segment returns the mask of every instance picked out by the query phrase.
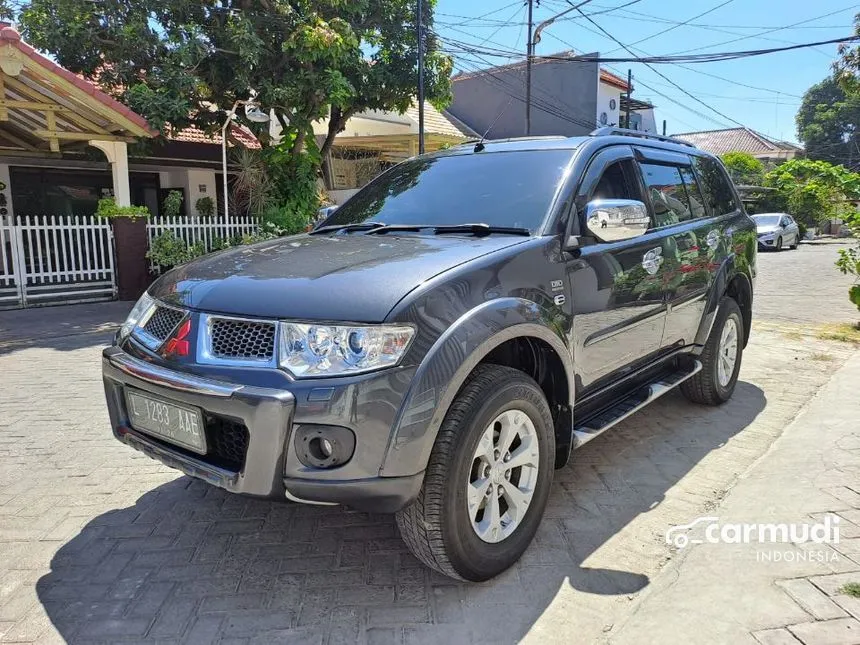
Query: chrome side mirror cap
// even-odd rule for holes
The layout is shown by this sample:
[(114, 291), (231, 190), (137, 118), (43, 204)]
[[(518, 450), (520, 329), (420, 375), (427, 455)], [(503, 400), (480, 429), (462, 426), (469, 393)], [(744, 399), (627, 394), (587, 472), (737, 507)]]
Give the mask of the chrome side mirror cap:
[(318, 224), (328, 218), (338, 207), (338, 205), (329, 205), (331, 206), (322, 207), (318, 209), (314, 224)]
[(643, 235), (648, 229), (650, 225), (650, 218), (647, 208), (643, 202), (635, 200), (613, 199), (603, 200), (591, 200), (585, 207), (585, 221), (586, 227), (590, 234), (599, 240), (605, 242), (615, 242), (634, 238)]

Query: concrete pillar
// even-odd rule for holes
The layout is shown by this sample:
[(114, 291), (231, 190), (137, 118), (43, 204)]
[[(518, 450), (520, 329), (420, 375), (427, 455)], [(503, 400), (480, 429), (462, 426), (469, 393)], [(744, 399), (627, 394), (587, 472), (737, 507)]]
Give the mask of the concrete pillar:
[(112, 174), (114, 199), (118, 206), (131, 206), (127, 145), (124, 141), (110, 141), (90, 140), (89, 144), (101, 150), (105, 155), (111, 166)]

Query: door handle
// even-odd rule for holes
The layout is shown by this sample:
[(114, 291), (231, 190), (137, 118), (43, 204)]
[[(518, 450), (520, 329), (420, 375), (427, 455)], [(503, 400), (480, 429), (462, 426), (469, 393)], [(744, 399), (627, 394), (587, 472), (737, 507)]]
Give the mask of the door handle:
[(650, 275), (653, 275), (657, 273), (663, 261), (662, 252), (662, 248), (658, 247), (647, 251), (643, 257), (642, 264), (643, 269)]

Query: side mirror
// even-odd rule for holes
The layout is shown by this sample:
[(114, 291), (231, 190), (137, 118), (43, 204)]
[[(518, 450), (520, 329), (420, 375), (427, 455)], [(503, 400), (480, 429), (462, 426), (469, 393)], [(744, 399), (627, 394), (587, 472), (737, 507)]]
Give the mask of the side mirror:
[(338, 205), (333, 205), (325, 207), (319, 208), (315, 217), (311, 224), (313, 228), (327, 219), (338, 207)]
[(648, 229), (650, 225), (650, 218), (645, 204), (636, 200), (613, 199), (603, 200), (597, 199), (588, 203), (585, 208), (585, 225), (590, 234), (602, 242), (615, 242), (634, 238), (643, 235)]

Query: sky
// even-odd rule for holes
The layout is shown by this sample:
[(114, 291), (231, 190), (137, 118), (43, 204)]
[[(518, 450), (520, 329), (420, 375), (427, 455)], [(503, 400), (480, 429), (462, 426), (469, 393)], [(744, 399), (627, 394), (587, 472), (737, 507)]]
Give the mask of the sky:
[[(860, 12), (860, 3), (841, 0), (630, 0), (590, 0), (582, 9), (598, 26), (585, 20), (575, 10), (545, 28), (535, 55), (548, 55), (573, 49), (578, 53), (599, 52), (603, 56), (629, 56), (600, 27), (640, 55), (664, 55), (684, 52), (707, 53), (771, 48), (851, 36), (853, 17)], [(633, 97), (653, 102), (658, 125), (666, 119), (668, 134), (743, 125), (776, 139), (797, 142), (795, 115), (805, 90), (831, 74), (831, 65), (837, 57), (837, 44), (832, 44), (730, 61), (680, 65), (670, 64), (653, 65), (668, 81), (641, 63), (613, 63), (605, 67), (623, 77), (632, 68), (634, 83)], [(524, 0), (436, 0), (435, 29), (440, 36), (489, 49), (526, 51), (527, 4)], [(473, 53), (455, 57), (455, 71), (470, 71), (512, 61)], [(535, 0), (534, 20), (537, 24), (571, 7), (565, 0)], [(686, 95), (671, 83), (677, 84), (693, 97)]]

